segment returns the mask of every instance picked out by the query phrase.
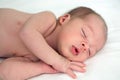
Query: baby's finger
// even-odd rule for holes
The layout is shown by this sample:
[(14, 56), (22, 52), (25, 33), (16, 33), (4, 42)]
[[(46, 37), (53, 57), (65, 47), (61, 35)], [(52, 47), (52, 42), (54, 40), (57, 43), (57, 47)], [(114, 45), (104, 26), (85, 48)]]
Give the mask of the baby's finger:
[(85, 67), (86, 65), (84, 63), (80, 62), (71, 62), (71, 64), (76, 65), (81, 67)]
[(75, 73), (70, 69), (69, 68), (66, 72), (69, 76), (75, 79), (77, 77)]
[(72, 65), (69, 67), (73, 70), (81, 72), (85, 72), (86, 71), (83, 66), (83, 68), (82, 68), (78, 66), (74, 65)]

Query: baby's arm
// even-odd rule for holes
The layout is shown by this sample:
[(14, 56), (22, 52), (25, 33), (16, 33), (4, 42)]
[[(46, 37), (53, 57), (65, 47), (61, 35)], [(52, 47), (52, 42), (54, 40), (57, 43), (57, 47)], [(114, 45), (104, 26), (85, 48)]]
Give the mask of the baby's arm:
[(35, 62), (34, 62), (27, 58), (23, 57), (10, 57), (12, 58), (8, 58), (2, 61), (2, 63), (0, 63), (0, 78), (3, 78), (1, 79), (0, 80), (27, 80), (32, 77), (47, 73), (58, 73), (58, 71), (57, 71), (50, 66), (41, 61)]
[(80, 71), (84, 71), (83, 70), (81, 67), (81, 66), (85, 66), (81, 63), (75, 62), (71, 62), (58, 54), (55, 50), (50, 47), (45, 40), (44, 37), (49, 30), (53, 28), (55, 26), (56, 22), (55, 16), (50, 12), (41, 12), (43, 13), (39, 13), (34, 15), (29, 19), (21, 30), (20, 32), (20, 36), (23, 41), (25, 44), (33, 53), (35, 55), (43, 61), (48, 64), (53, 66), (56, 70), (67, 73), (68, 74), (74, 78), (75, 78), (75, 75), (72, 70)]
[[(33, 53), (35, 55), (42, 60), (48, 64), (52, 65), (58, 63), (59, 61), (60, 60), (63, 58), (58, 54), (48, 45), (44, 38), (44, 37), (49, 30), (51, 28), (56, 24), (55, 19), (55, 18), (52, 13), (48, 12), (41, 12), (43, 13), (39, 13), (34, 15), (29, 19), (21, 30), (20, 32), (20, 36), (23, 41), (25, 44)], [(60, 59), (58, 58), (62, 58)], [(53, 62), (54, 60), (54, 64)], [(57, 60), (58, 62), (56, 62)]]

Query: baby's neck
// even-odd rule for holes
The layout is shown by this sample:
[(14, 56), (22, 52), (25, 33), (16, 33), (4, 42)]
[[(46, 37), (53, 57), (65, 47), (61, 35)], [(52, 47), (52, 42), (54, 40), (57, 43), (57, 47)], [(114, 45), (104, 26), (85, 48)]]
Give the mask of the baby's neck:
[(51, 31), (53, 32), (48, 36), (46, 38), (47, 43), (54, 49), (57, 51), (57, 39), (59, 32), (61, 28), (60, 26), (56, 26), (54, 30), (55, 31)]

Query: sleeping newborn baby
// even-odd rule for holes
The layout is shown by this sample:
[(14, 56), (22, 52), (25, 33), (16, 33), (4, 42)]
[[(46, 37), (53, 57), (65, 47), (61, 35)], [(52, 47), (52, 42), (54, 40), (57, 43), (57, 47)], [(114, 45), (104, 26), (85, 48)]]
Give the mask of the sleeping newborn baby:
[(70, 11), (61, 16), (57, 19), (53, 13), (49, 11), (46, 11), (33, 14), (26, 13), (11, 9), (0, 9), (0, 57), (5, 58), (0, 65), (0, 77), (4, 80), (23, 80), (28, 79), (35, 76), (46, 73), (54, 73), (63, 72), (67, 74), (73, 78), (76, 78), (74, 71), (85, 72), (84, 66), (85, 67), (84, 61), (93, 56), (100, 50), (102, 49), (105, 44), (107, 37), (107, 28), (105, 22), (101, 16), (97, 13), (91, 9), (86, 7), (78, 7)]

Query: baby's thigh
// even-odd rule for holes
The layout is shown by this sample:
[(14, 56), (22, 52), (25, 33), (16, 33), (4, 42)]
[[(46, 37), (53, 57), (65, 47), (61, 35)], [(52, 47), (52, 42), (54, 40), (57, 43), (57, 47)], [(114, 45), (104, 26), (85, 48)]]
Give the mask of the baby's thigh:
[[(30, 68), (29, 67), (33, 65), (30, 63), (34, 63), (30, 61), (32, 60), (26, 59), (28, 58), (18, 57), (12, 57), (14, 58), (9, 58), (5, 60), (1, 63), (0, 64), (0, 77), (4, 79), (2, 80), (23, 80), (32, 76), (33, 75), (29, 75), (31, 72)], [(31, 71), (33, 72), (35, 71)]]
[(29, 62), (31, 61), (25, 58), (19, 57), (12, 57), (14, 58), (9, 58), (2, 61), (1, 65), (0, 65), (3, 70), (5, 69), (5, 72), (6, 70), (8, 74), (10, 70), (12, 72), (15, 70), (20, 70), (20, 72), (22, 68), (23, 70), (23, 66), (28, 62)]

